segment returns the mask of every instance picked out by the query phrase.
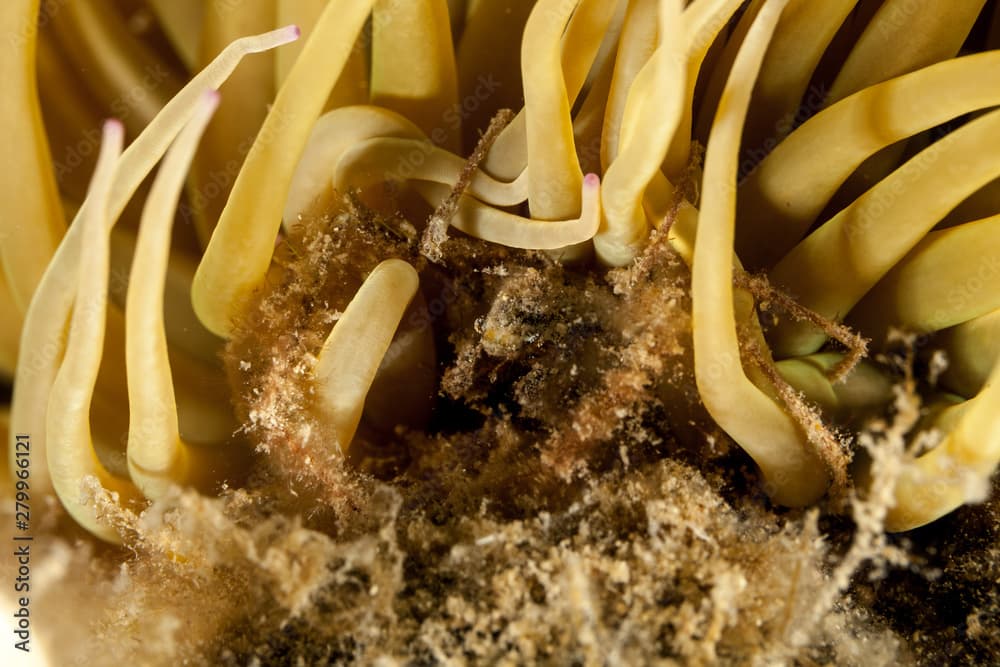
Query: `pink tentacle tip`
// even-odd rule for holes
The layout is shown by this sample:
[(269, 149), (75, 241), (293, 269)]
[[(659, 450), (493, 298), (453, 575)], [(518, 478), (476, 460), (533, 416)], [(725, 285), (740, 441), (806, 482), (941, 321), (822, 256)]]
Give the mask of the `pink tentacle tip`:
[(600, 178), (598, 174), (594, 173), (588, 173), (584, 178), (584, 185), (589, 188), (596, 188), (600, 186)]
[(123, 136), (125, 131), (124, 126), (121, 120), (115, 118), (105, 119), (102, 129), (105, 137), (118, 137)]
[(215, 89), (208, 89), (203, 95), (203, 103), (213, 108), (217, 107), (221, 99), (221, 94), (219, 90)]
[(266, 34), (269, 39), (269, 44), (264, 48), (266, 50), (290, 43), (299, 39), (301, 35), (301, 30), (297, 24), (289, 24)]

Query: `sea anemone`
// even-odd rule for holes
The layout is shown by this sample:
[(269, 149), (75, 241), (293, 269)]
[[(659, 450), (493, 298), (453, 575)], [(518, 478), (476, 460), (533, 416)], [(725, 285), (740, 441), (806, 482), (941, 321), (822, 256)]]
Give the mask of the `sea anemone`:
[[(0, 337), (0, 371), (13, 382), (10, 406), (3, 411), (16, 536), (45, 541), (36, 625), (75, 628), (60, 655), (96, 655), (96, 638), (112, 638), (104, 659), (146, 662), (514, 662), (758, 661), (933, 662), (949, 651), (996, 659), (996, 578), (966, 570), (979, 557), (997, 570), (996, 501), (989, 498), (1000, 447), (1000, 65), (1000, 3), (984, 0), (510, 0), (115, 0), (10, 0), (0, 10), (8, 40), (0, 68), (12, 94), (0, 117), (8, 144), (0, 297), (10, 317)], [(931, 616), (901, 621), (934, 565), (953, 578), (966, 612), (960, 633)], [(979, 534), (934, 560), (919, 538), (891, 536), (936, 522)], [(100, 592), (98, 622), (52, 604), (58, 585), (74, 600)], [(890, 566), (908, 566), (920, 582), (894, 580)], [(179, 611), (193, 606), (205, 621), (179, 625)]]

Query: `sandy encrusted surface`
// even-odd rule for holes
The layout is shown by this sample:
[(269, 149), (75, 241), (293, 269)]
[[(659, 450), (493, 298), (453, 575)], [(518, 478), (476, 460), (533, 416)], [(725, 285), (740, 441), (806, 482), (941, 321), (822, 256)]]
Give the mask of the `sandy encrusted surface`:
[[(687, 279), (683, 266), (657, 236), (637, 266), (601, 277), (562, 267), (543, 254), (496, 250), (463, 238), (445, 241), (442, 265), (420, 260), (411, 228), (351, 206), (341, 217), (321, 217), (287, 241), (280, 266), (228, 350), (228, 370), (257, 460), (252, 478), (212, 499), (179, 491), (140, 514), (120, 510), (97, 489), (89, 490), (127, 537), (128, 551), (94, 545), (52, 507), (36, 544), (35, 626), (64, 664), (543, 664), (984, 664), (1000, 657), (998, 503), (963, 509), (939, 523), (904, 536), (885, 536), (880, 529), (915, 396), (902, 391), (894, 413), (868, 431), (867, 447), (875, 461), (875, 489), (863, 500), (852, 494), (811, 511), (776, 510), (759, 490), (753, 463), (711, 426), (699, 408), (691, 379)], [(366, 273), (386, 257), (403, 257), (422, 270), (422, 304), (411, 323), (433, 328), (441, 388), (423, 422), (396, 429), (369, 413), (349, 463), (331, 454), (323, 424), (314, 414), (303, 370)]]

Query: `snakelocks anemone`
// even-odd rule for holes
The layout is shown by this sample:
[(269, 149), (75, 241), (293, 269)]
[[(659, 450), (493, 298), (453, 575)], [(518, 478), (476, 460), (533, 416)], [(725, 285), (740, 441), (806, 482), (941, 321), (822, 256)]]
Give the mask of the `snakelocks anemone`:
[(1000, 456), (1000, 1), (986, 0), (8, 0), (0, 4), (3, 141), (0, 371), (9, 390), (0, 418), (8, 449), (3, 518), (16, 545), (32, 545), (4, 561), (14, 615), (13, 656), (45, 650), (53, 664), (813, 664), (988, 662), (1000, 659), (1000, 507), (992, 492)]

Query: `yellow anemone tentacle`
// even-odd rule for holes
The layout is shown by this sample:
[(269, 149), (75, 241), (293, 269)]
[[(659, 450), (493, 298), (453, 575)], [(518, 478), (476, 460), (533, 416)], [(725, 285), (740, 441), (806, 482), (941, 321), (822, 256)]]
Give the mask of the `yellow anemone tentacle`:
[[(590, 240), (597, 232), (601, 220), (600, 179), (596, 174), (589, 174), (583, 179), (581, 197), (582, 204), (579, 217), (566, 220), (539, 220), (521, 217), (487, 205), (465, 194), (460, 197), (457, 211), (450, 221), (451, 226), (471, 236), (510, 247), (540, 250), (558, 250)], [(431, 205), (437, 207), (451, 195), (452, 187), (426, 182), (414, 182), (414, 188)]]
[[(276, 52), (276, 88), (280, 88), (286, 79), (309, 37), (315, 28), (329, 0), (276, 0), (277, 6), (278, 25), (299, 25), (304, 38)], [(370, 96), (368, 50), (368, 38), (363, 35), (358, 38), (328, 99), (325, 108), (329, 110), (351, 105), (368, 104)]]
[[(319, 120), (296, 171), (285, 212), (286, 223), (299, 218), (312, 204), (331, 203), (332, 189), (364, 185), (387, 180), (413, 180), (415, 189), (434, 207), (448, 196), (465, 161), (431, 145), (416, 126), (390, 111), (373, 107), (349, 107), (331, 112)], [(525, 172), (512, 183), (498, 182), (485, 173), (476, 172), (470, 184), (470, 194), (461, 198), (458, 211), (451, 224), (460, 230), (482, 239), (514, 247), (541, 249), (553, 249), (589, 240), (597, 231), (600, 213), (599, 195), (593, 189), (599, 182), (596, 176), (581, 184), (583, 207), (578, 218), (552, 221), (547, 230), (544, 221), (532, 220), (493, 208), (523, 202), (526, 195)]]
[(691, 156), (691, 149), (695, 91), (697, 82), (709, 49), (716, 39), (718, 35), (741, 5), (741, 0), (698, 0), (688, 6), (684, 13), (687, 24), (687, 34), (683, 36), (685, 43), (687, 73), (685, 79), (684, 97), (680, 107), (682, 111), (678, 127), (663, 162), (663, 170), (669, 177), (676, 178), (687, 166)]
[(618, 9), (619, 2), (612, 0), (580, 0), (578, 6), (570, 17), (562, 36), (562, 44), (560, 60), (568, 97), (574, 106), (580, 95), (591, 81), (595, 71), (600, 70), (604, 59), (609, 57), (621, 26), (616, 26), (616, 19), (625, 17)]
[[(694, 89), (709, 46), (740, 4), (737, 0), (700, 0), (685, 9), (683, 16), (687, 26), (681, 38), (684, 52), (679, 56), (686, 64), (686, 76), (679, 120), (661, 167), (672, 177), (677, 177), (689, 161), (692, 142), (691, 130)], [(644, 64), (632, 81), (623, 115), (618, 127), (622, 140), (644, 135), (637, 127), (647, 93), (656, 78), (655, 56)], [(654, 171), (646, 186), (643, 203), (647, 218), (656, 226), (670, 214), (675, 202), (675, 191), (672, 183), (659, 171)], [(689, 264), (694, 236), (693, 209), (688, 202), (683, 202), (675, 220), (671, 242)]]
[[(35, 293), (25, 318), (21, 336), (21, 351), (16, 374), (11, 413), (13, 433), (29, 433), (39, 445), (39, 457), (44, 463), (46, 435), (45, 412), (51, 389), (65, 346), (65, 327), (71, 311), (81, 253), (80, 245), (85, 205), (78, 214), (51, 261)], [(291, 27), (237, 40), (181, 90), (123, 153), (114, 174), (108, 207), (108, 224), (117, 220), (129, 199), (197, 108), (196, 102), (202, 94), (221, 85), (245, 55), (274, 48), (297, 38), (297, 30)], [(34, 476), (36, 488), (43, 492), (49, 488), (42, 464)]]
[(719, 107), (722, 93), (731, 73), (734, 62), (750, 28), (758, 15), (766, 0), (750, 0), (735, 25), (730, 30), (721, 31), (720, 38), (725, 41), (713, 63), (702, 98), (701, 109), (695, 125), (695, 137), (707, 138), (714, 123), (715, 113)]
[(127, 448), (128, 465), (132, 480), (148, 499), (160, 498), (172, 484), (183, 484), (206, 467), (192, 464), (192, 451), (180, 439), (176, 402), (163, 314), (164, 290), (170, 246), (170, 235), (173, 217), (188, 168), (201, 137), (219, 102), (219, 93), (209, 92), (200, 102), (197, 111), (166, 155), (145, 204), (137, 242), (126, 305), (126, 369), (128, 381), (129, 430)]
[(35, 67), (35, 56), (38, 34), (37, 19), (40, 0), (10, 0), (0, 4), (0, 26), (10, 39), (4, 39), (0, 57), (0, 77), (5, 83), (7, 100), (0, 108), (0, 119), (4, 149), (3, 177), (0, 181), (0, 200), (4, 208), (3, 226), (0, 230), (0, 258), (4, 275), (19, 313), (25, 313), (32, 296), (66, 228), (53, 171), (50, 165), (50, 152), (42, 121)]
[[(526, 45), (529, 38), (527, 25), (521, 46), (523, 85), (525, 93), (525, 106), (504, 129), (492, 145), (481, 168), (501, 181), (514, 181), (527, 166), (529, 161), (527, 121), (528, 112), (527, 89), (532, 88), (541, 95), (535, 98), (540, 103), (556, 104), (556, 107), (539, 107), (538, 111), (551, 120), (563, 123), (570, 113), (562, 107), (560, 100), (565, 96), (569, 106), (575, 104), (586, 82), (589, 69), (598, 55), (606, 32), (614, 16), (614, 3), (603, 0), (547, 0), (548, 6), (544, 8), (536, 3), (529, 21), (534, 17), (532, 42), (538, 44), (529, 49)], [(553, 40), (560, 40), (559, 59), (562, 75), (554, 67)], [(566, 137), (562, 136), (559, 151), (568, 151), (565, 141)], [(538, 50), (542, 52), (542, 61), (536, 62)], [(527, 80), (529, 71), (535, 79), (534, 83)], [(566, 22), (565, 15), (571, 11), (572, 15)]]
[(534, 8), (526, 26), (522, 46), (522, 64), (524, 84), (529, 185), (529, 205), (532, 217), (540, 220), (568, 218), (579, 214), (583, 174), (576, 154), (569, 100), (562, 72), (560, 40), (575, 3), (562, 0), (540, 0)]
[[(600, 159), (601, 134), (609, 89), (612, 81), (617, 51), (628, 3), (624, 0), (601, 3), (590, 0), (582, 3), (572, 16), (563, 37), (562, 59), (564, 78), (567, 82), (567, 92), (573, 100), (572, 107), (578, 107), (575, 117), (571, 118), (575, 151), (582, 173), (601, 172)], [(579, 260), (590, 252), (586, 245), (559, 254), (567, 261)], [(516, 180), (528, 177), (526, 168)], [(583, 81), (582, 87), (577, 91), (575, 81)]]
[(826, 101), (825, 90), (812, 90), (806, 95), (808, 86), (815, 69), (838, 29), (857, 4), (858, 0), (826, 0), (817, 3), (813, 0), (792, 0), (783, 15), (770, 45), (755, 88), (752, 107), (744, 137), (745, 148), (767, 152), (793, 130), (796, 122), (817, 111)]
[(607, 170), (618, 154), (626, 104), (633, 82), (656, 49), (659, 24), (657, 18), (658, 0), (631, 0), (628, 7), (616, 57), (602, 130), (601, 163), (603, 169)]
[[(865, 89), (824, 110), (797, 129), (770, 154), (740, 187), (740, 214), (737, 232), (737, 252), (749, 269), (770, 266), (798, 243), (838, 189), (864, 160), (886, 146), (969, 112), (1000, 104), (1000, 52), (973, 55), (947, 61)], [(830, 137), (837, 137), (836, 150), (830, 150)]]
[[(685, 95), (681, 110), (681, 118), (663, 162), (666, 169), (689, 159), (691, 145), (690, 126), (691, 121), (690, 112), (694, 91), (693, 86), (697, 79), (708, 47), (740, 3), (730, 0), (701, 0), (687, 7), (683, 15), (688, 24), (684, 44), (687, 75)], [(660, 171), (654, 171), (644, 193), (643, 205), (647, 218), (656, 226), (668, 217), (672, 217), (671, 243), (689, 266), (692, 258), (697, 212), (689, 202), (683, 200), (674, 212), (676, 194), (674, 186)], [(625, 136), (635, 135), (634, 127), (643, 105), (644, 91), (650, 88), (655, 72), (655, 59), (647, 61), (631, 85), (636, 91), (630, 94), (625, 116)]]
[(179, 73), (163, 58), (129, 30), (124, 18), (114, 10), (112, 4), (101, 0), (76, 0), (62, 4), (52, 15), (52, 24), (59, 40), (73, 57), (75, 67), (85, 67), (89, 74), (85, 79), (91, 91), (104, 105), (103, 113), (121, 117), (130, 135), (135, 136), (154, 119), (160, 110), (182, 86), (183, 82)]
[[(207, 368), (221, 368), (220, 353), (225, 342), (204, 328), (194, 313), (190, 298), (190, 290), (197, 264), (195, 260), (182, 251), (172, 247), (167, 269), (164, 303), (166, 333), (171, 349), (183, 354)], [(112, 230), (111, 249), (112, 282), (111, 295), (114, 304), (124, 311), (128, 281), (134, 262), (137, 234), (129, 230), (117, 226)]]
[[(786, 287), (801, 304), (827, 318), (842, 319), (868, 291), (952, 209), (965, 198), (1000, 175), (1000, 112), (994, 111), (963, 126), (921, 152), (798, 244), (769, 274), (773, 284)], [(795, 356), (816, 351), (825, 342), (825, 334), (802, 322), (784, 321), (778, 324), (771, 337), (773, 349), (778, 356)]]
[(911, 0), (885, 0), (857, 41), (832, 86), (828, 98), (830, 104), (869, 86), (916, 70), (955, 56), (968, 35), (981, 11), (986, 0), (929, 0), (916, 7)]
[(860, 425), (860, 419), (884, 408), (893, 398), (893, 380), (876, 366), (866, 361), (857, 364), (849, 375), (842, 382), (831, 382), (830, 376), (844, 360), (844, 353), (828, 352), (775, 362), (775, 366), (784, 380), (797, 390), (802, 392), (807, 400), (819, 406), (828, 417), (839, 422), (852, 422)]
[(764, 3), (743, 43), (724, 91), (708, 145), (704, 175), (704, 204), (700, 213), (694, 251), (692, 287), (695, 370), (697, 386), (703, 402), (714, 420), (747, 451), (761, 469), (769, 495), (781, 504), (801, 505), (813, 502), (825, 492), (829, 480), (824, 466), (807, 444), (805, 436), (793, 418), (769, 396), (756, 387), (743, 371), (734, 305), (732, 244), (735, 213), (735, 192), (731, 184), (736, 179), (739, 144), (754, 79), (763, 59), (768, 41), (787, 0)]
[(23, 318), (14, 301), (13, 295), (2, 272), (0, 272), (0, 312), (7, 313), (7, 321), (0, 331), (0, 380), (11, 380), (14, 376), (18, 357), (20, 332), (23, 325)]
[[(333, 204), (332, 178), (343, 155), (355, 145), (376, 138), (422, 139), (424, 135), (416, 125), (392, 111), (372, 106), (355, 106), (340, 108), (325, 114), (318, 119), (312, 128), (291, 180), (283, 212), (284, 225), (286, 229), (295, 225), (303, 214), (312, 206), (326, 208)], [(399, 161), (405, 165), (408, 161), (402, 156)]]
[(475, 146), (480, 128), (486, 127), (499, 109), (517, 109), (523, 104), (520, 50), (510, 47), (510, 35), (521, 35), (535, 0), (510, 0), (502, 3), (477, 1), (470, 3), (456, 51), (458, 85), (462, 107), (460, 111), (463, 118), (463, 146)]
[[(103, 116), (98, 102), (90, 93), (75, 71), (75, 66), (49, 33), (43, 30), (39, 36), (36, 57), (37, 75), (41, 104), (45, 111), (45, 131), (52, 149), (51, 162), (61, 197), (79, 202), (84, 199), (97, 155), (96, 145)], [(64, 206), (60, 235), (65, 232), (65, 221), (73, 218)]]
[[(386, 181), (400, 181), (419, 180), (453, 186), (458, 182), (460, 173), (466, 164), (466, 160), (434, 145), (425, 139), (379, 137), (357, 143), (343, 154), (335, 164), (335, 174), (332, 180), (333, 185), (339, 192), (351, 187), (360, 187)], [(498, 182), (487, 174), (478, 170), (473, 174), (467, 193), (488, 204), (499, 207), (514, 206), (524, 202), (527, 196), (527, 171), (512, 183)]]
[(405, 116), (413, 122), (437, 145), (452, 151), (460, 150), (461, 116), (457, 113), (458, 95), (457, 76), (447, 4), (444, 0), (376, 0), (372, 20), (372, 51), (371, 102)]
[[(0, 408), (0, 442), (6, 442), (10, 436), (10, 413), (5, 405)], [(8, 459), (8, 457), (0, 457), (0, 475), (4, 479), (17, 479), (16, 474), (17, 468), (10, 469)], [(3, 485), (3, 494), (6, 497), (11, 487)], [(31, 462), (29, 458), (23, 458), (26, 461), (25, 468), (27, 468), (27, 462)], [(30, 472), (22, 473), (26, 476), (30, 475)]]
[(610, 56), (603, 59), (598, 70), (592, 76), (585, 98), (573, 118), (573, 128), (576, 150), (582, 169), (586, 172), (601, 172), (600, 151), (604, 121), (614, 70), (615, 58)]
[[(624, 147), (607, 170), (603, 184), (602, 201), (605, 224), (593, 240), (598, 258), (606, 265), (621, 266), (631, 261), (644, 243), (649, 230), (642, 202), (647, 185), (658, 172), (679, 123), (685, 96), (685, 22), (679, 2), (660, 2), (659, 22), (662, 44), (653, 55), (655, 67), (649, 70), (652, 74), (632, 136), (624, 136)], [(638, 77), (635, 86), (641, 84)]]
[[(179, 421), (181, 437), (192, 444), (212, 444), (229, 441), (238, 427), (228, 396), (226, 381), (218, 362), (207, 364), (175, 347), (169, 347), (168, 352)], [(126, 341), (126, 317), (124, 311), (109, 302), (106, 319), (104, 341), (98, 378), (93, 398), (92, 421), (94, 428), (95, 449), (102, 462), (109, 466), (115, 466), (114, 472), (123, 476), (128, 474), (125, 450), (129, 427), (128, 395)]]
[(317, 407), (322, 419), (331, 427), (342, 452), (346, 454), (362, 416), (366, 397), (405, 311), (419, 288), (419, 276), (412, 266), (402, 260), (392, 259), (380, 263), (366, 279), (337, 322), (319, 354), (313, 376), (316, 384)]
[(863, 331), (878, 344), (892, 326), (925, 333), (941, 330), (983, 316), (1000, 307), (1000, 214), (989, 218), (930, 233), (899, 262), (852, 310), (847, 322), (857, 330)]
[[(972, 28), (985, 0), (930, 0), (918, 8), (909, 0), (887, 0), (880, 7), (854, 45), (829, 92), (827, 105), (872, 85), (955, 56)], [(902, 141), (895, 145), (887, 147), (867, 161), (848, 182), (845, 191), (857, 193), (862, 192), (883, 178), (899, 165), (906, 153), (908, 142)]]
[(375, 0), (349, 0), (329, 4), (282, 87), (238, 175), (231, 194), (197, 271), (192, 289), (192, 297), (196, 313), (208, 329), (223, 337), (229, 337), (237, 311), (264, 278), (270, 265), (286, 199), (295, 168), (307, 143), (310, 132), (353, 49), (354, 40), (361, 31)]
[(82, 526), (104, 540), (116, 542), (120, 539), (116, 531), (102, 522), (95, 509), (82, 501), (81, 483), (86, 477), (95, 476), (103, 486), (119, 494), (122, 499), (138, 497), (138, 492), (129, 482), (112, 476), (97, 459), (91, 435), (90, 416), (91, 403), (101, 360), (107, 307), (107, 289), (110, 251), (107, 219), (111, 186), (124, 135), (124, 127), (115, 120), (105, 124), (101, 151), (81, 223), (83, 251), (75, 281), (77, 286), (65, 356), (53, 383), (47, 409), (47, 460), (53, 486), (67, 512)]
[[(274, 97), (275, 60), (277, 52), (269, 52), (250, 60), (232, 74), (219, 89), (222, 101), (200, 145), (192, 171), (188, 193), (196, 232), (201, 249), (206, 246), (228, 198), (240, 167), (267, 114), (268, 108)], [(274, 0), (243, 0), (237, 7), (229, 0), (211, 0), (204, 4), (204, 17), (197, 64), (203, 66), (210, 62), (235, 39), (243, 35), (260, 33), (273, 28), (276, 23)]]
[(962, 396), (971, 397), (978, 393), (982, 388), (993, 367), (1000, 361), (1000, 308), (943, 332), (938, 343), (947, 356), (948, 368), (942, 377), (942, 384)]
[(964, 504), (982, 498), (989, 488), (989, 481), (1000, 460), (1000, 363), (996, 363), (982, 390), (973, 398), (958, 406), (958, 416), (943, 441), (932, 450), (904, 466), (895, 488), (896, 505), (890, 510), (886, 518), (886, 529), (892, 531), (901, 531), (919, 527), (937, 519)]

